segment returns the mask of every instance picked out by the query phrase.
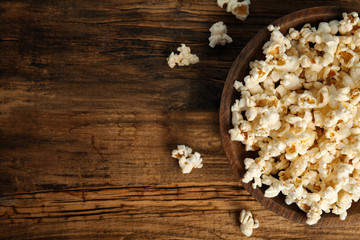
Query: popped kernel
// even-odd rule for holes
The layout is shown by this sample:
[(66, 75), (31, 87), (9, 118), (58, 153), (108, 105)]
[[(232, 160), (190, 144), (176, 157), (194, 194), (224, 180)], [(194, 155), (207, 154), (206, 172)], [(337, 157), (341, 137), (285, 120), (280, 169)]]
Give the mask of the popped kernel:
[(184, 145), (178, 145), (176, 150), (172, 150), (172, 157), (178, 159), (179, 161), (179, 166), (181, 167), (183, 175), (191, 172), (193, 168), (202, 168), (203, 165), (201, 155), (197, 152), (192, 153), (192, 149)]
[(179, 66), (184, 66), (192, 64), (195, 64), (199, 62), (199, 59), (196, 54), (191, 54), (191, 49), (184, 44), (180, 44), (182, 45), (176, 49), (179, 51), (179, 54), (174, 54), (176, 53), (171, 52), (170, 56), (167, 59), (168, 65), (172, 68), (174, 68), (176, 64)]
[(239, 221), (240, 219), (240, 227), (241, 231), (245, 236), (249, 237), (252, 235), (253, 231), (253, 229), (255, 229), (259, 227), (259, 222), (256, 218), (255, 221), (252, 214), (250, 211), (243, 209), (240, 214)]
[(231, 37), (227, 35), (227, 29), (226, 25), (222, 22), (218, 22), (214, 24), (213, 24), (211, 28), (208, 30), (211, 32), (211, 36), (209, 38), (209, 46), (213, 48), (215, 47), (215, 45), (219, 44), (223, 46), (227, 43), (231, 43), (232, 42), (232, 38)]
[(237, 0), (217, 0), (217, 2), (218, 6), (222, 8), (226, 5), (226, 11), (231, 13), (236, 16), (236, 18), (242, 21), (244, 21), (247, 17), (249, 14), (249, 10), (250, 0), (244, 0), (240, 2)]

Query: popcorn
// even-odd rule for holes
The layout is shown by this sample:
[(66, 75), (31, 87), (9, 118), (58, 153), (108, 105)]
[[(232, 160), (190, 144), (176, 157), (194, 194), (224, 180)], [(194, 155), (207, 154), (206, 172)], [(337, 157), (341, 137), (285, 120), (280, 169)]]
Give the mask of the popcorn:
[[(344, 13), (341, 21), (322, 22), (316, 28), (306, 23), (301, 30), (290, 29), (286, 37), (281, 33), (279, 27), (270, 25), (268, 29), (271, 33), (270, 40), (263, 45), (264, 60), (256, 60), (250, 63), (249, 75), (245, 77), (243, 82), (235, 81), (234, 86), (241, 96), (231, 108), (233, 116), (232, 121), (234, 128), (229, 131), (231, 139), (245, 144), (247, 151), (258, 150), (258, 158), (245, 158), (245, 174), (242, 180), (245, 184), (251, 182), (253, 188), (268, 185), (263, 196), (271, 198), (281, 194), (285, 195), (286, 204), (296, 203), (307, 215), (307, 224), (312, 225), (318, 222), (323, 212), (338, 214), (341, 220), (345, 219), (353, 201), (358, 201), (360, 197), (360, 92), (360, 21), (357, 13)], [(225, 3), (231, 6), (230, 1), (219, 1)]]
[(333, 35), (336, 35), (338, 33), (338, 29), (340, 24), (338, 20), (333, 20), (329, 22), (329, 26), (331, 30), (331, 32), (329, 32)]
[(255, 229), (259, 227), (259, 222), (256, 218), (254, 221), (252, 213), (249, 211), (244, 209), (244, 210), (241, 211), (239, 219), (241, 224), (240, 227), (241, 231), (245, 236), (249, 237), (252, 235), (253, 229)]
[(172, 153), (172, 157), (178, 159), (182, 158), (183, 157), (187, 158), (191, 155), (192, 151), (192, 149), (184, 145), (178, 145), (177, 148), (177, 150), (173, 150)]
[(316, 108), (317, 106), (317, 99), (313, 96), (311, 92), (307, 91), (304, 91), (304, 93), (300, 94), (298, 98), (299, 107), (302, 108), (308, 109), (311, 108)]
[(245, 0), (241, 2), (238, 2), (238, 0), (217, 0), (217, 3), (219, 7), (223, 8), (225, 4), (226, 5), (227, 5), (226, 11), (229, 12), (230, 12), (236, 16), (239, 20), (244, 21), (247, 17), (249, 14), (249, 10), (250, 0)]
[(262, 167), (260, 164), (256, 163), (254, 159), (248, 158), (247, 157), (244, 161), (245, 165), (245, 168), (247, 171), (244, 176), (245, 177), (241, 180), (245, 183), (247, 183), (253, 180), (256, 182), (253, 185), (254, 190), (258, 184), (261, 183), (260, 178), (262, 174)]
[(264, 131), (268, 131), (275, 130), (279, 129), (281, 125), (279, 119), (280, 121), (280, 116), (278, 112), (277, 111), (276, 112), (274, 107), (271, 108), (262, 110), (264, 111), (263, 112), (260, 117), (258, 124), (255, 125), (255, 129), (260, 130), (260, 129), (264, 129)]
[(267, 184), (271, 186), (265, 191), (265, 192), (264, 196), (270, 198), (277, 196), (283, 188), (282, 185), (281, 185), (279, 180), (275, 179), (270, 183), (272, 184)]
[(342, 190), (341, 190), (339, 194), (338, 201), (337, 200), (336, 205), (333, 209), (332, 212), (338, 215), (339, 215), (341, 220), (345, 220), (347, 215), (347, 209), (351, 207), (352, 200), (350, 194)]
[(304, 82), (305, 81), (299, 78), (294, 74), (291, 74), (287, 73), (281, 81), (281, 83), (286, 89), (291, 90), (295, 90), (301, 87)]
[(172, 157), (178, 159), (179, 161), (179, 166), (181, 167), (183, 175), (191, 172), (193, 168), (202, 168), (203, 164), (202, 163), (202, 159), (199, 153), (198, 152), (192, 153), (192, 149), (184, 145), (177, 145), (177, 150), (173, 150), (172, 153)]
[(191, 49), (184, 44), (180, 44), (182, 45), (176, 49), (181, 53), (177, 54), (174, 54), (173, 51), (167, 59), (168, 63), (168, 65), (172, 68), (174, 68), (176, 64), (179, 66), (183, 66), (193, 64), (195, 64), (199, 62), (199, 59), (196, 54), (191, 54)]
[(357, 54), (353, 51), (350, 49), (346, 47), (341, 47), (343, 48), (338, 49), (337, 54), (337, 56), (342, 66), (347, 68), (351, 68), (355, 62), (358, 62), (359, 60), (358, 54)]
[(322, 108), (326, 106), (329, 102), (329, 91), (327, 87), (326, 86), (322, 86), (318, 93), (318, 97), (317, 99), (318, 105), (317, 103), (317, 108)]
[(291, 162), (290, 166), (289, 171), (292, 177), (297, 177), (302, 175), (306, 169), (308, 164), (308, 157), (309, 156), (305, 155), (297, 158)]
[(209, 38), (209, 46), (213, 48), (215, 47), (215, 45), (219, 44), (223, 46), (227, 43), (231, 43), (232, 42), (232, 38), (231, 37), (227, 35), (227, 29), (226, 24), (225, 26), (223, 22), (218, 22), (214, 24), (213, 24), (211, 28), (208, 30), (211, 32), (211, 36)]
[(321, 217), (322, 211), (320, 207), (316, 205), (313, 205), (307, 213), (307, 219), (306, 223), (310, 225), (312, 225), (318, 222), (318, 221)]
[(343, 35), (353, 30), (353, 27), (356, 26), (359, 21), (358, 13), (354, 12), (353, 12), (349, 14), (345, 13), (342, 14), (343, 18), (344, 19), (339, 22), (339, 31), (341, 35)]
[(335, 168), (334, 175), (335, 175), (334, 180), (338, 182), (338, 185), (346, 185), (349, 181), (349, 175), (353, 172), (354, 168), (352, 165), (344, 163), (342, 163), (336, 166), (338, 167)]
[(299, 31), (295, 30), (294, 28), (290, 28), (289, 31), (289, 36), (291, 40), (299, 40), (300, 36), (300, 35)]
[(252, 107), (248, 109), (247, 108), (245, 115), (248, 121), (253, 121), (257, 116), (258, 112), (257, 108), (253, 107)]

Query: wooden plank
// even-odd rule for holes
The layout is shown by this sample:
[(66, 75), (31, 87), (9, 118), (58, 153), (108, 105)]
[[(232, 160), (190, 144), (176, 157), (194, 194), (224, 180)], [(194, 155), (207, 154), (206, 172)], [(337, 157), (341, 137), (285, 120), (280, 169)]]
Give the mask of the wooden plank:
[[(1, 149), (0, 188), (3, 193), (25, 192), (29, 191), (94, 186), (112, 186), (128, 184), (150, 184), (198, 181), (202, 182), (211, 181), (231, 181), (235, 180), (222, 149), (218, 126), (217, 113), (195, 112), (172, 112), (160, 114), (152, 113), (115, 113), (107, 111), (97, 111), (93, 113), (80, 113), (68, 116), (56, 113), (47, 113), (31, 110), (12, 110), (10, 118), (0, 123), (4, 126), (8, 126), (0, 137)], [(204, 159), (204, 168), (200, 170), (193, 170), (199, 175), (183, 175), (176, 160), (171, 158), (171, 151), (176, 148), (176, 144), (186, 144), (201, 152)]]
[(0, 232), (4, 233), (1, 237), (20, 239), (62, 239), (66, 238), (79, 239), (96, 239), (100, 237), (128, 239), (156, 238), (157, 239), (237, 239), (242, 238), (238, 223), (239, 212), (244, 208), (251, 209), (256, 217), (260, 218), (260, 228), (255, 230), (252, 239), (312, 239), (316, 236), (328, 239), (339, 239), (343, 238), (354, 239), (358, 237), (358, 227), (347, 227), (340, 230), (336, 228), (315, 228), (293, 223), (266, 210), (250, 196), (238, 182), (209, 182), (207, 183), (177, 183), (162, 185), (142, 185), (107, 188), (70, 189), (65, 191), (43, 191), (24, 194), (14, 194), (3, 196), (0, 202), (1, 213), (0, 220)]

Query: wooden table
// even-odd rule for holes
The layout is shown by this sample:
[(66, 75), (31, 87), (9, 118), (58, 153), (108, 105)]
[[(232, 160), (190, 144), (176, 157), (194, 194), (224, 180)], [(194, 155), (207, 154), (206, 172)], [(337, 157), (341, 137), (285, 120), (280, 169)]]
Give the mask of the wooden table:
[[(242, 239), (238, 219), (241, 209), (250, 209), (260, 221), (260, 228), (254, 231), (253, 239), (358, 239), (359, 226), (340, 228), (316, 228), (293, 223), (269, 211), (251, 197), (234, 176), (222, 148), (218, 124), (218, 110), (223, 84), (232, 63), (245, 44), (261, 29), (276, 19), (295, 10), (320, 5), (334, 5), (359, 9), (360, 4), (349, 0), (337, 1), (296, 1), (290, 0), (252, 1), (249, 18), (243, 23), (230, 14), (218, 7), (215, 0), (108, 0), (104, 1), (78, 0), (74, 1), (6, 0), (0, 3), (0, 239)], [(176, 160), (171, 158), (171, 151), (179, 144), (186, 144), (202, 154), (205, 166), (183, 176)], [(169, 68), (165, 58), (182, 43), (186, 43), (200, 58), (200, 64), (185, 67)], [(218, 21), (224, 21), (234, 42), (229, 45), (212, 49), (208, 46), (209, 26)]]

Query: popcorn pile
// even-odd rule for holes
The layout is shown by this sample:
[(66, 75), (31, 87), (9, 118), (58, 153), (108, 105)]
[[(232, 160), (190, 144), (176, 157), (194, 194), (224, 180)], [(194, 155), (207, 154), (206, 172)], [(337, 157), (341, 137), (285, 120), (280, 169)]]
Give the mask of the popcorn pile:
[(256, 218), (254, 221), (251, 211), (245, 209), (241, 211), (239, 219), (240, 221), (240, 229), (243, 234), (248, 237), (250, 237), (252, 234), (254, 229), (259, 227), (259, 222)]
[(236, 18), (242, 21), (244, 21), (247, 17), (249, 14), (249, 10), (250, 0), (245, 0), (241, 2), (238, 2), (238, 0), (217, 0), (217, 3), (219, 7), (223, 8), (226, 3), (227, 7), (226, 5), (226, 11), (231, 13), (236, 16)]
[(276, 197), (280, 192), (285, 195), (287, 204), (296, 203), (307, 215), (307, 224), (316, 224), (324, 211), (338, 214), (343, 221), (353, 201), (357, 202), (360, 197), (360, 80), (360, 22), (357, 12), (348, 14), (344, 12), (342, 21), (321, 22), (317, 29), (306, 23), (300, 31), (291, 28), (285, 36), (279, 31), (279, 27), (268, 26), (272, 38), (263, 46), (265, 60), (250, 62), (250, 74), (244, 78), (244, 83), (235, 80), (234, 86), (241, 94), (241, 99), (235, 101), (231, 109), (233, 128), (229, 132), (232, 140), (242, 142), (248, 151), (258, 150), (259, 158), (245, 158), (245, 167), (247, 171), (242, 181), (246, 183), (253, 181), (253, 188), (269, 185), (264, 197)]
[(177, 150), (173, 150), (172, 153), (172, 157), (178, 159), (179, 161), (179, 166), (181, 167), (183, 175), (191, 172), (193, 168), (202, 168), (203, 165), (201, 155), (197, 152), (196, 152), (192, 154), (192, 149), (184, 145), (177, 145)]
[(191, 49), (184, 44), (180, 44), (182, 45), (176, 49), (181, 53), (178, 54), (174, 54), (172, 51), (169, 57), (167, 58), (168, 64), (171, 68), (174, 68), (176, 64), (179, 66), (183, 66), (193, 64), (195, 64), (199, 62), (199, 59), (196, 54), (191, 54)]

